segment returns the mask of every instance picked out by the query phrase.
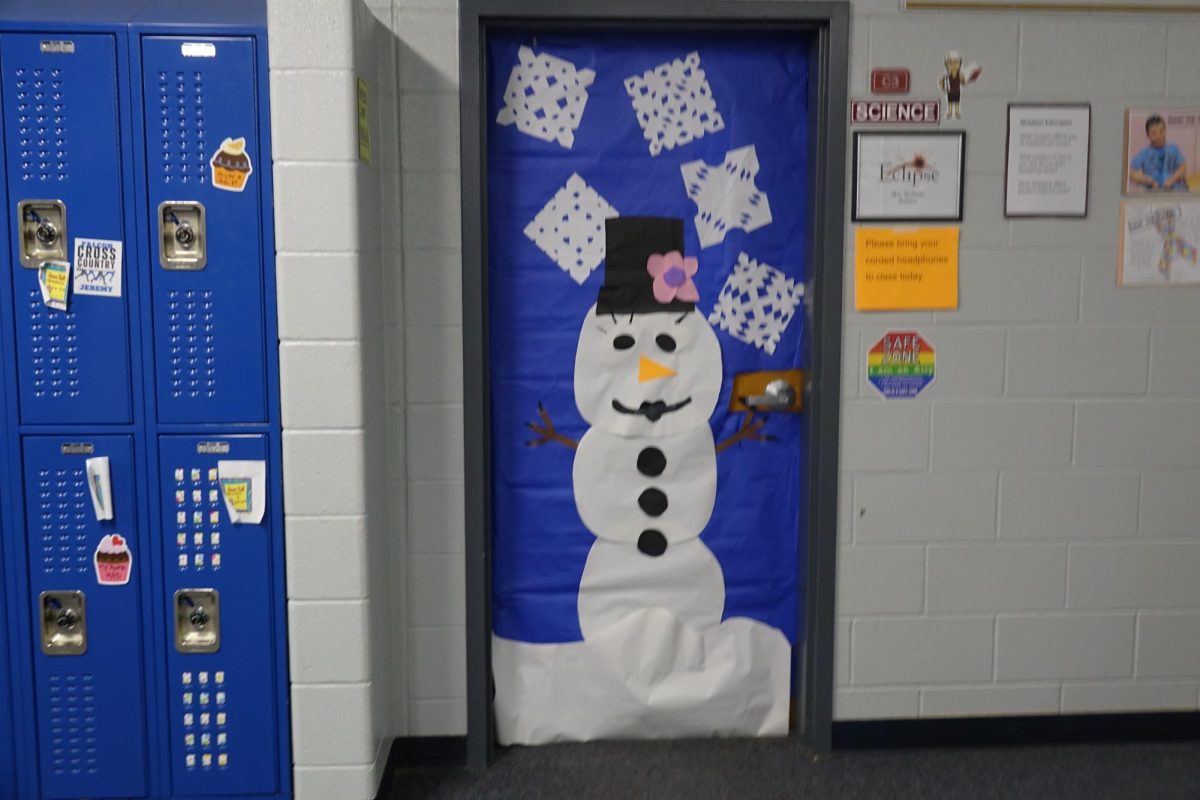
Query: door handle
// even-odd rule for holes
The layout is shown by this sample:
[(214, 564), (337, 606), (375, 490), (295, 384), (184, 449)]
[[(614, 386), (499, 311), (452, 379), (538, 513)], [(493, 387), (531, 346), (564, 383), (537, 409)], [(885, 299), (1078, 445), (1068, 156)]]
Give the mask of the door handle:
[(775, 411), (788, 410), (794, 405), (796, 398), (795, 391), (789, 382), (781, 379), (770, 381), (762, 394), (752, 395), (744, 398), (743, 401), (747, 407), (754, 411)]

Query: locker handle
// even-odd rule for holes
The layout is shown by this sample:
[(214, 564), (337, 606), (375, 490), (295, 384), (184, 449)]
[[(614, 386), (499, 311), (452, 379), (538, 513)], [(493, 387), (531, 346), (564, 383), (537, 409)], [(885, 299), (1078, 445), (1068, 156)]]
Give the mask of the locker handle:
[(204, 269), (206, 265), (206, 232), (205, 209), (201, 202), (187, 200), (173, 200), (160, 203), (158, 213), (160, 264), (163, 269), (174, 271), (191, 271)]
[(210, 588), (201, 589), (190, 588), (177, 590), (174, 595), (174, 637), (176, 650), (181, 653), (194, 653), (201, 654), (218, 652), (220, 648), (220, 604), (218, 591)]
[(50, 656), (71, 656), (84, 654), (87, 649), (86, 601), (83, 591), (49, 591), (41, 593), (40, 600), (41, 651)]
[(20, 242), (20, 260), (23, 267), (37, 270), (46, 261), (68, 261), (66, 207), (63, 201), (55, 199), (32, 199), (18, 202), (18, 227)]

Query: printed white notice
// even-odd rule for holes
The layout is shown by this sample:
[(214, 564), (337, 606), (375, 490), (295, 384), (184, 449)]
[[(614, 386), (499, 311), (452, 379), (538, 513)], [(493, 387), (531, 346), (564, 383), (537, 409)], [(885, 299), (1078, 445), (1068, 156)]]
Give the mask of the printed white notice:
[(855, 132), (855, 187), (852, 217), (854, 221), (958, 221), (962, 219), (963, 162), (965, 134), (961, 131), (917, 133), (875, 132)]
[(77, 238), (75, 242), (74, 261), (73, 294), (95, 295), (111, 297), (120, 297), (122, 292), (122, 255), (123, 247), (121, 241)]
[(1009, 105), (1006, 177), (1006, 216), (1086, 216), (1087, 207), (1091, 109), (1089, 105)]

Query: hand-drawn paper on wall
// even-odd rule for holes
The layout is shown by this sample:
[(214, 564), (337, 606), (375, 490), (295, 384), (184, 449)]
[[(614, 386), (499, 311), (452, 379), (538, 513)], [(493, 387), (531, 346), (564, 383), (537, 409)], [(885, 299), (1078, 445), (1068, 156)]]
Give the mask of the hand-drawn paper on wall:
[(1166, 201), (1128, 201), (1122, 202), (1118, 274), (1118, 284), (1124, 286), (1163, 286), (1200, 284), (1200, 251), (1200, 201)]

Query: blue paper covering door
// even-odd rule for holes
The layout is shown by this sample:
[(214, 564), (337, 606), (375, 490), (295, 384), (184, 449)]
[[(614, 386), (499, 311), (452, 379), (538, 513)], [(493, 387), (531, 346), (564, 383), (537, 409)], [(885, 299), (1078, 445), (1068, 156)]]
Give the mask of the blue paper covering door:
[[(487, 235), (492, 415), (493, 620), (495, 636), (517, 643), (560, 646), (590, 638), (581, 588), (605, 526), (614, 526), (617, 558), (630, 558), (630, 575), (654, 558), (663, 563), (697, 536), (719, 565), (725, 597), (717, 622), (742, 619), (781, 633), (792, 647), (801, 641), (808, 424), (806, 413), (748, 413), (730, 408), (735, 376), (807, 370), (809, 357), (803, 291), (808, 279), (808, 114), (810, 41), (795, 35), (729, 34), (692, 31), (493, 34), (487, 50)], [(660, 414), (671, 415), (673, 396), (682, 410), (670, 418), (679, 429), (683, 413), (699, 413), (713, 440), (699, 432), (703, 461), (716, 449), (715, 502), (706, 516), (702, 468), (670, 482), (662, 469), (645, 463)], [(613, 454), (605, 470), (586, 465), (587, 437), (595, 442), (590, 406), (607, 415), (610, 401), (619, 411), (616, 436), (600, 450)], [(614, 397), (588, 398), (626, 380), (605, 370), (638, 370), (631, 409)], [(719, 395), (706, 409), (670, 387), (698, 385), (720, 374)], [(720, 349), (704, 355), (675, 327), (685, 316), (701, 341), (714, 332)], [(624, 484), (638, 499), (600, 497), (592, 519), (588, 494)], [(506, 687), (497, 664), (497, 708), (522, 705), (522, 697), (499, 697)], [(654, 433), (644, 441), (623, 428), (631, 419)], [(687, 518), (674, 534), (663, 524), (673, 513)], [(627, 591), (638, 580), (624, 573), (613, 578)], [(616, 518), (605, 506), (633, 508)], [(698, 583), (676, 592), (706, 594)], [(688, 370), (710, 373), (710, 378), (688, 378)], [(602, 339), (594, 352), (587, 338)]]

